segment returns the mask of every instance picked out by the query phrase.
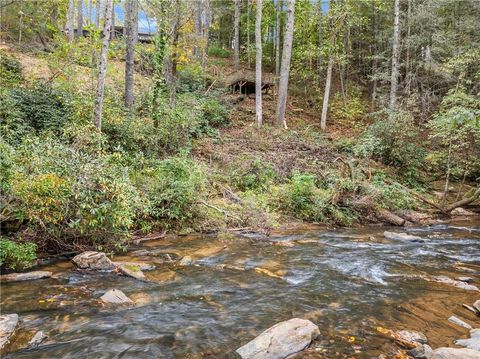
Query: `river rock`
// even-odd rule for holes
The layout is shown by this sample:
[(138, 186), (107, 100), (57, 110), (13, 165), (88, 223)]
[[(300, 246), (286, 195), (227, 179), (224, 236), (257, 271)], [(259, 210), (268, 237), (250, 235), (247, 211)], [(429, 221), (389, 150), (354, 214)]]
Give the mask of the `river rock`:
[(480, 300), (476, 300), (473, 304), (473, 309), (474, 307), (476, 311), (477, 310), (480, 314)]
[(105, 253), (101, 252), (90, 251), (86, 251), (74, 257), (72, 260), (75, 265), (81, 269), (92, 270), (113, 270), (115, 267), (114, 263), (107, 257)]
[(154, 264), (143, 262), (113, 262), (115, 266), (120, 267), (125, 265), (129, 266), (133, 266), (137, 267), (142, 271), (152, 271), (156, 269), (156, 267)]
[(415, 242), (424, 242), (428, 240), (428, 239), (417, 236), (412, 235), (405, 233), (401, 233), (385, 231), (383, 236), (387, 239), (392, 240), (397, 240)]
[(455, 344), (471, 349), (476, 350), (480, 352), (480, 329), (474, 329), (470, 331), (470, 338), (468, 339), (460, 339), (455, 341)]
[(118, 267), (118, 268), (122, 274), (126, 275), (138, 280), (145, 281), (147, 280), (144, 274), (140, 268), (138, 266), (129, 264), (123, 264)]
[(448, 318), (448, 322), (449, 320), (450, 322), (465, 328), (469, 330), (473, 329), (471, 328), (473, 327), (469, 324), (454, 316), (452, 316)]
[(478, 351), (466, 348), (459, 349), (453, 348), (439, 348), (434, 350), (434, 358), (437, 359), (480, 359), (480, 352)]
[(192, 264), (193, 262), (193, 261), (192, 257), (188, 256), (184, 256), (178, 263), (179, 266), (188, 266)]
[(462, 276), (461, 277), (457, 277), (456, 279), (463, 282), (470, 283), (474, 281), (472, 277)]
[(410, 349), (416, 348), (415, 347), (419, 344), (426, 344), (427, 340), (426, 336), (422, 333), (417, 331), (405, 330), (401, 330), (396, 332), (395, 331), (394, 337), (397, 342), (406, 347)]
[(51, 277), (53, 273), (48, 271), (31, 271), (33, 272), (19, 273), (13, 273), (5, 275), (0, 276), (1, 281), (4, 282), (11, 282), (26, 281), (47, 278)]
[(411, 356), (416, 359), (435, 359), (433, 351), (431, 347), (425, 344), (421, 344), (416, 347), (409, 352)]
[(443, 276), (435, 276), (431, 278), (432, 281), (446, 284), (450, 285), (466, 290), (475, 291), (479, 291), (478, 287), (461, 281), (455, 280), (452, 279), (442, 275)]
[(0, 350), (7, 344), (11, 336), (14, 332), (19, 320), (18, 314), (8, 314), (6, 315), (1, 315), (0, 318)]
[(276, 359), (285, 358), (291, 355), (299, 352), (306, 348), (311, 342), (314, 339), (320, 334), (318, 326), (308, 320), (294, 318), (287, 321), (281, 322), (271, 327), (262, 333), (257, 337), (237, 350), (236, 352), (240, 355), (242, 359)]
[(450, 212), (452, 216), (474, 216), (478, 215), (476, 213), (465, 209), (460, 207), (459, 207), (457, 208), (456, 208)]
[(133, 301), (129, 298), (121, 291), (117, 289), (112, 289), (110, 290), (109, 290), (102, 296), (100, 298), (104, 303), (113, 304), (133, 304)]
[(31, 348), (37, 346), (47, 339), (48, 337), (43, 331), (39, 331), (35, 333), (35, 334), (29, 342), (28, 344)]

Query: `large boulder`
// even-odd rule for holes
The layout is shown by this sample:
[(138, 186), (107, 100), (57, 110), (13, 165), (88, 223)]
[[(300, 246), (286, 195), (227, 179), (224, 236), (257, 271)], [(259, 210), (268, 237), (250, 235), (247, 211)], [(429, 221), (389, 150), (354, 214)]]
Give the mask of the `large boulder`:
[(1, 315), (0, 318), (0, 350), (7, 344), (12, 334), (13, 334), (18, 323), (19, 318), (17, 314), (9, 314), (5, 315)]
[(454, 348), (448, 348), (439, 348), (434, 350), (434, 359), (480, 359), (480, 351), (464, 348), (460, 349)]
[(470, 331), (470, 338), (468, 339), (460, 339), (455, 342), (455, 344), (471, 349), (476, 350), (480, 352), (480, 329), (474, 329)]
[(383, 234), (386, 239), (393, 240), (407, 241), (414, 242), (423, 242), (428, 241), (428, 239), (421, 237), (412, 235), (405, 233), (393, 232), (385, 231)]
[(138, 280), (145, 281), (147, 281), (146, 277), (142, 271), (138, 266), (130, 264), (123, 264), (118, 267), (118, 268), (123, 275), (129, 276)]
[(435, 359), (433, 351), (431, 347), (425, 344), (420, 344), (413, 349), (409, 352), (412, 357), (416, 359)]
[(318, 326), (308, 320), (294, 318), (287, 321), (281, 322), (271, 327), (259, 335), (259, 336), (235, 351), (244, 359), (276, 359), (285, 358), (291, 355), (299, 352), (306, 348), (311, 342), (314, 339), (320, 334)]
[(19, 273), (13, 273), (5, 275), (0, 276), (0, 280), (3, 282), (13, 282), (24, 281), (42, 279), (51, 277), (53, 273), (49, 271), (31, 271), (33, 272)]
[(112, 289), (110, 290), (109, 290), (102, 296), (100, 298), (104, 303), (111, 304), (133, 304), (133, 301), (129, 298), (121, 291), (117, 289)]
[(115, 264), (107, 257), (105, 253), (92, 251), (87, 251), (75, 256), (72, 260), (77, 267), (81, 269), (92, 270), (112, 270), (115, 268)]
[(407, 330), (401, 330), (394, 333), (394, 339), (400, 344), (407, 348), (412, 349), (416, 347), (420, 344), (426, 344), (427, 340), (426, 336), (422, 333), (417, 331)]

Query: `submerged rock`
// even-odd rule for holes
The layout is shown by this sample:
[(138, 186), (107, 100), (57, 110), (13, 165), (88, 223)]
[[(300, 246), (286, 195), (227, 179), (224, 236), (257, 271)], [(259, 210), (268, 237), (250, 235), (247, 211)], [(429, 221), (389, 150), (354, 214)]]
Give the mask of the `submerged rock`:
[(280, 276), (270, 271), (270, 270), (259, 267), (255, 267), (254, 270), (255, 272), (266, 275), (270, 277), (276, 278), (278, 279), (282, 279), (284, 278)]
[(457, 281), (458, 280), (462, 282), (470, 283), (474, 281), (472, 277), (469, 277), (463, 276), (461, 277), (457, 277)]
[(138, 266), (129, 264), (123, 264), (118, 267), (118, 268), (121, 273), (127, 276), (129, 276), (133, 278), (138, 280), (145, 281), (147, 280), (144, 274), (140, 268)]
[(416, 359), (435, 359), (434, 354), (432, 349), (429, 345), (423, 344), (417, 346), (409, 352), (411, 356)]
[(466, 348), (459, 349), (453, 348), (439, 348), (434, 350), (434, 358), (437, 359), (480, 359), (480, 352), (478, 351)]
[(417, 331), (405, 330), (402, 330), (395, 332), (394, 336), (395, 340), (396, 341), (400, 344), (410, 349), (416, 348), (415, 347), (419, 344), (426, 344), (427, 340), (426, 336), (422, 333)]
[(48, 337), (43, 331), (39, 331), (35, 333), (35, 334), (29, 342), (28, 344), (30, 348), (38, 346), (40, 344), (48, 338)]
[(122, 266), (133, 266), (137, 267), (142, 271), (151, 271), (156, 269), (156, 266), (153, 264), (148, 263), (144, 262), (113, 262), (114, 264), (120, 268)]
[(460, 339), (456, 341), (455, 340), (455, 344), (471, 349), (476, 350), (480, 352), (480, 329), (474, 329), (470, 331), (470, 338), (468, 339)]
[(472, 326), (469, 324), (454, 316), (452, 316), (448, 318), (448, 321), (455, 324), (470, 330), (472, 329)]
[(107, 257), (105, 253), (92, 251), (88, 251), (80, 254), (76, 256), (72, 259), (73, 263), (80, 269), (93, 270), (112, 270), (115, 268), (115, 264)]
[(10, 338), (14, 332), (19, 320), (18, 314), (8, 314), (6, 315), (1, 315), (0, 318), (0, 350), (7, 344)]
[(384, 236), (386, 239), (393, 240), (409, 241), (414, 242), (424, 242), (428, 241), (428, 239), (421, 237), (412, 235), (405, 233), (401, 233), (385, 231)]
[(188, 256), (184, 256), (178, 263), (179, 266), (188, 266), (192, 264), (193, 262), (193, 261), (192, 257)]
[(271, 327), (262, 333), (257, 337), (236, 351), (240, 355), (242, 359), (276, 359), (285, 358), (291, 355), (299, 352), (306, 348), (311, 342), (314, 339), (320, 334), (318, 326), (308, 320), (294, 318), (287, 321), (281, 322)]
[(0, 280), (3, 282), (9, 282), (26, 281), (47, 278), (51, 277), (53, 273), (49, 271), (31, 271), (33, 272), (19, 273), (13, 273), (5, 275), (0, 276)]
[(455, 287), (467, 290), (475, 291), (479, 291), (478, 287), (475, 286), (461, 281), (455, 280), (452, 279), (445, 276), (435, 276), (431, 278), (431, 281), (433, 281), (450, 285), (455, 286)]
[(129, 298), (121, 291), (117, 289), (112, 289), (110, 290), (109, 290), (102, 296), (100, 298), (104, 303), (113, 304), (133, 304), (133, 301)]

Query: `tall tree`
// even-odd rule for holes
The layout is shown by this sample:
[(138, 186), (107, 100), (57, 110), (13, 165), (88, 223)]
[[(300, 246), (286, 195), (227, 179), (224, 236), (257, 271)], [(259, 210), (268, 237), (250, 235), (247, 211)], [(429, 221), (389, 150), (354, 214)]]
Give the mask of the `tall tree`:
[(329, 60), (327, 68), (327, 72), (325, 88), (324, 93), (323, 104), (322, 109), (320, 126), (322, 130), (325, 130), (326, 128), (327, 117), (329, 100), (330, 95), (331, 83), (332, 74), (334, 62), (334, 58), (332, 52), (329, 56)]
[(112, 0), (111, 17), (111, 33), (110, 38), (113, 39), (115, 38), (115, 4), (115, 0)]
[(262, 0), (257, 0), (256, 5), (255, 34), (256, 56), (256, 78), (255, 83), (256, 105), (256, 125), (259, 129), (262, 125), (263, 120), (262, 97), (262, 34), (261, 30), (262, 12)]
[(209, 41), (209, 33), (210, 27), (212, 20), (212, 14), (210, 4), (210, 0), (202, 0), (202, 57), (202, 67), (205, 68), (207, 60)]
[(75, 0), (69, 0), (68, 11), (68, 19), (67, 23), (68, 37), (71, 43), (74, 39), (74, 30), (75, 4)]
[(399, 55), (400, 33), (400, 6), (399, 4), (400, 0), (394, 0), (394, 21), (392, 53), (391, 81), (390, 96), (390, 109), (394, 110), (396, 106), (397, 94), (398, 83), (399, 69)]
[(193, 51), (194, 55), (197, 60), (200, 58), (200, 48), (199, 43), (202, 39), (202, 1), (200, 0), (195, 0), (194, 5), (193, 13), (194, 27), (194, 46)]
[(112, 22), (112, 4), (113, 0), (105, 0), (105, 12), (103, 34), (103, 38), (101, 50), (97, 84), (96, 99), (95, 103), (93, 123), (96, 128), (101, 129), (102, 123), (102, 117), (104, 94), (105, 79), (106, 75), (107, 65), (107, 55), (109, 47), (110, 41), (111, 30)]
[(236, 70), (240, 69), (239, 53), (240, 45), (240, 0), (235, 0), (234, 21), (234, 65)]
[(279, 85), (278, 94), (276, 115), (277, 119), (277, 125), (286, 128), (286, 123), (285, 116), (287, 100), (288, 86), (290, 67), (293, 40), (294, 22), (294, 18), (295, 0), (287, 0), (287, 13), (286, 24), (282, 54), (281, 68)]
[(83, 6), (84, 0), (78, 0), (77, 15), (77, 37), (79, 37), (83, 36)]
[(281, 20), (282, 0), (277, 0), (276, 2), (275, 15), (276, 13), (275, 26), (275, 73), (277, 80), (277, 86), (278, 84), (278, 79), (280, 75), (280, 56), (281, 50), (280, 52), (281, 38)]
[(250, 0), (247, 0), (247, 57), (248, 67), (249, 69), (251, 64), (250, 45)]
[(99, 28), (100, 14), (101, 4), (101, 0), (96, 0), (95, 3), (95, 28), (97, 29)]
[(138, 4), (137, 0), (127, 0), (125, 4), (125, 11), (126, 15), (125, 20), (125, 38), (126, 44), (125, 67), (125, 106), (129, 108), (133, 105), (134, 101), (134, 52), (138, 34)]

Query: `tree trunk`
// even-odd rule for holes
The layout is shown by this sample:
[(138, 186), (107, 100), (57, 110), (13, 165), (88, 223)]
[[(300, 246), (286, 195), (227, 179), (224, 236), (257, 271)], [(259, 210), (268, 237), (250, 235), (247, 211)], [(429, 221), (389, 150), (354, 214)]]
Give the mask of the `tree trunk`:
[(240, 70), (239, 52), (240, 34), (239, 36), (240, 28), (240, 0), (235, 0), (234, 24), (234, 65), (236, 70)]
[(399, 16), (400, 18), (399, 10), (399, 4), (400, 0), (395, 0), (394, 7), (394, 31), (393, 36), (392, 59), (391, 79), (390, 102), (390, 109), (394, 110), (396, 106), (397, 94), (398, 83), (399, 67), (399, 54), (400, 32)]
[(95, 28), (97, 29), (99, 28), (100, 14), (101, 4), (101, 0), (96, 0), (95, 9)]
[(333, 66), (334, 65), (333, 54), (330, 54), (329, 59), (327, 70), (327, 74), (324, 94), (322, 110), (321, 119), (321, 129), (324, 130), (326, 129), (329, 99), (331, 86), (331, 82)]
[(91, 18), (92, 20), (93, 4), (93, 0), (89, 0), (88, 3), (88, 17), (87, 24), (90, 25), (92, 23)]
[(67, 23), (68, 37), (68, 38), (71, 43), (74, 39), (74, 28), (75, 0), (69, 0), (68, 11), (68, 25)]
[(202, 0), (202, 35), (203, 39), (202, 44), (203, 42), (202, 51), (202, 67), (205, 68), (207, 60), (209, 40), (209, 32), (211, 21), (211, 17), (210, 0)]
[(93, 122), (94, 126), (101, 130), (102, 122), (102, 116), (104, 93), (104, 89), (107, 65), (107, 56), (110, 40), (112, 21), (112, 0), (105, 0), (105, 21), (103, 31), (103, 38), (101, 51), (97, 85), (97, 88), (95, 105)]
[(114, 39), (115, 37), (115, 5), (114, 1), (116, 0), (111, 0), (113, 1), (112, 5), (111, 14), (111, 32), (110, 39)]
[(137, 41), (138, 29), (138, 15), (137, 0), (127, 0), (125, 4), (125, 11), (126, 15), (125, 20), (125, 37), (126, 45), (125, 68), (125, 106), (128, 108), (132, 107), (134, 102), (134, 55), (135, 45)]
[(202, 1), (200, 0), (195, 0), (194, 7), (194, 13), (193, 17), (194, 23), (194, 44), (193, 53), (196, 60), (200, 60), (200, 50), (199, 43), (202, 39), (202, 6)]
[(256, 57), (256, 80), (255, 84), (256, 104), (256, 124), (257, 128), (261, 128), (263, 120), (262, 97), (262, 35), (261, 31), (262, 11), (262, 0), (257, 0), (256, 16), (255, 25), (255, 35)]
[(287, 0), (287, 13), (286, 26), (282, 54), (281, 69), (278, 93), (276, 117), (277, 117), (277, 125), (286, 128), (285, 111), (286, 113), (287, 97), (289, 76), (291, 55), (292, 49), (294, 25), (294, 18), (295, 0)]
[(177, 50), (179, 37), (180, 21), (180, 0), (175, 0), (175, 9), (174, 20), (172, 30), (172, 49), (170, 61), (170, 69), (169, 73), (170, 77), (169, 82), (170, 91), (170, 95), (169, 104), (170, 108), (175, 108), (176, 96), (177, 72), (178, 55)]
[(280, 74), (280, 69), (281, 61), (280, 63), (281, 50), (280, 52), (281, 44), (281, 18), (282, 4), (282, 0), (277, 0), (276, 5), (276, 9), (275, 32), (275, 46), (276, 44), (275, 53), (275, 73), (277, 85), (278, 87), (278, 81)]
[(78, 0), (77, 17), (77, 37), (82, 37), (83, 35), (83, 6), (84, 0)]
[(251, 64), (250, 47), (250, 0), (247, 0), (247, 56), (248, 68), (250, 69)]

